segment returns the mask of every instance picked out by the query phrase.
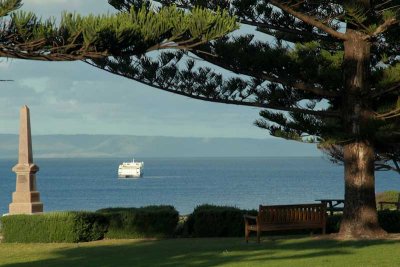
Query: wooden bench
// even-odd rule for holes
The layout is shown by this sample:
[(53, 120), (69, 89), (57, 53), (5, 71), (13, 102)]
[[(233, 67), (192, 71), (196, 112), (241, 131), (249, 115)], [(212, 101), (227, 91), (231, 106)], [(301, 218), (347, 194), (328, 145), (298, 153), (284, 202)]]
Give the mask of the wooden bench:
[(394, 205), (396, 206), (396, 210), (399, 211), (400, 209), (400, 194), (399, 194), (397, 202), (392, 202), (384, 201), (378, 202), (380, 206), (380, 210), (383, 210), (384, 205)]
[(322, 233), (326, 234), (326, 204), (323, 203), (319, 204), (307, 204), (289, 205), (259, 206), (259, 211), (258, 216), (254, 216), (244, 215), (245, 225), (245, 239), (248, 243), (250, 231), (254, 231), (257, 232), (257, 241), (259, 244), (261, 232), (266, 231), (292, 230), (301, 229), (322, 229)]

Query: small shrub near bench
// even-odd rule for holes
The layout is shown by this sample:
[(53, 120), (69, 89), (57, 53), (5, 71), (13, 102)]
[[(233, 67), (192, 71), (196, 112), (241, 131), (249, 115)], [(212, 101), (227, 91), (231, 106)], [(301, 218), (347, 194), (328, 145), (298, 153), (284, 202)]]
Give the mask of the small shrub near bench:
[(327, 219), (326, 231), (329, 235), (329, 233), (335, 233), (339, 232), (341, 220), (342, 219), (342, 215), (340, 214), (334, 214), (336, 215), (328, 216)]
[(400, 233), (400, 211), (391, 211), (385, 210), (383, 211), (378, 211), (378, 217), (379, 223), (384, 230), (390, 233)]
[(109, 208), (98, 210), (97, 212), (106, 216), (109, 221), (109, 226), (108, 231), (105, 236), (107, 238), (158, 238), (171, 237), (173, 236), (179, 220), (179, 214), (173, 206), (146, 206), (148, 207), (136, 208)]
[(13, 215), (5, 216), (1, 218), (3, 242), (14, 243), (44, 243), (63, 242), (67, 243), (92, 241), (99, 240), (103, 238), (108, 226), (107, 218), (101, 214), (97, 214), (92, 212), (54, 212), (49, 213), (30, 215)]
[(186, 222), (185, 231), (189, 236), (198, 237), (238, 237), (244, 235), (244, 225), (243, 214), (249, 214), (256, 215), (257, 211), (253, 210), (251, 211), (243, 210), (233, 207), (209, 205), (207, 204), (196, 207), (192, 214), (189, 215)]

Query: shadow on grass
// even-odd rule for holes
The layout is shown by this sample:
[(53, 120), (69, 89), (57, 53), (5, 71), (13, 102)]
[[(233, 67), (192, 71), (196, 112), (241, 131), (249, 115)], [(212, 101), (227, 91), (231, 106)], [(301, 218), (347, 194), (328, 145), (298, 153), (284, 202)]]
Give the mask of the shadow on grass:
[[(4, 265), (8, 267), (71, 266), (111, 266), (205, 266), (216, 266), (226, 264), (241, 264), (249, 266), (253, 266), (260, 262), (267, 263), (275, 263), (309, 259), (314, 263), (321, 261), (326, 257), (351, 255), (356, 253), (357, 249), (374, 246), (371, 251), (378, 246), (399, 243), (398, 241), (390, 240), (350, 241), (320, 240), (305, 238), (265, 240), (260, 244), (252, 243), (246, 244), (242, 239), (232, 238), (218, 239), (175, 239), (152, 241), (102, 241), (89, 244), (78, 244), (65, 248), (57, 248), (51, 251), (48, 259)], [(38, 253), (40, 253), (40, 244), (38, 244)]]

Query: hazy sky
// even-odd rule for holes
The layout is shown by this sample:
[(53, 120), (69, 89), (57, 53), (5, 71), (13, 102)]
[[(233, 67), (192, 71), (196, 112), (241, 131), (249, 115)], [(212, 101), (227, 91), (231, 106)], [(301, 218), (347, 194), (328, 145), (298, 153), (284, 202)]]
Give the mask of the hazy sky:
[[(62, 63), (14, 60), (2, 58), (0, 63), (1, 79), (13, 79), (14, 82), (1, 83), (0, 100), (0, 133), (18, 133), (18, 124), (19, 108), (26, 103), (31, 109), (32, 130), (33, 134), (74, 134), (78, 133), (99, 134), (117, 134), (202, 137), (239, 137), (262, 138), (268, 137), (266, 132), (252, 125), (258, 115), (259, 109), (253, 108), (203, 102), (172, 94), (148, 87), (136, 82), (104, 72), (81, 62), (60, 62)], [(109, 6), (106, 0), (24, 0), (23, 10), (30, 10), (43, 17), (59, 15), (63, 10), (76, 11), (83, 14), (113, 12), (113, 8)]]

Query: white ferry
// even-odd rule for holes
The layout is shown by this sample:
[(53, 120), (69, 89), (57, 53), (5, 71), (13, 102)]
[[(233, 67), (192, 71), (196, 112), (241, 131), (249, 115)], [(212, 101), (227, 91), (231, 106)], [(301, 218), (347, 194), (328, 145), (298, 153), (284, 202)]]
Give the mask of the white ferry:
[(123, 163), (119, 165), (118, 172), (118, 177), (121, 178), (138, 178), (143, 176), (144, 162), (135, 162), (133, 158), (132, 162), (123, 162)]

